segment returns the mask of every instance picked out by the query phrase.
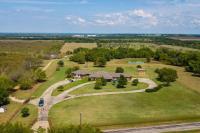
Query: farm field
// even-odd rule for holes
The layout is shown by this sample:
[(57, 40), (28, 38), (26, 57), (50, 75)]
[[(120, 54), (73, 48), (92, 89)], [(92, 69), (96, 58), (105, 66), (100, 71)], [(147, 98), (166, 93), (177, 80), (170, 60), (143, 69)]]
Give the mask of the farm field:
[(80, 47), (85, 48), (93, 48), (97, 47), (96, 43), (65, 43), (61, 49), (62, 50), (60, 50), (62, 54), (64, 54), (68, 51), (73, 51), (75, 49)]

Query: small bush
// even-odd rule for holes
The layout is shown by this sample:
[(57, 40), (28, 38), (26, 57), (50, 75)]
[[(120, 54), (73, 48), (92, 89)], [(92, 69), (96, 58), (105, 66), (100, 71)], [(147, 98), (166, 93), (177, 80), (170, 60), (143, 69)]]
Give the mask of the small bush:
[(30, 115), (29, 110), (29, 108), (25, 107), (21, 110), (22, 117), (26, 117)]
[(64, 87), (62, 86), (60, 86), (56, 89), (59, 91), (63, 91), (64, 89)]
[(155, 92), (159, 91), (162, 87), (162, 85), (158, 85), (158, 86), (152, 89), (147, 89), (144, 91), (148, 93)]
[(134, 86), (137, 86), (139, 82), (139, 80), (138, 79), (134, 79), (132, 82), (133, 87)]

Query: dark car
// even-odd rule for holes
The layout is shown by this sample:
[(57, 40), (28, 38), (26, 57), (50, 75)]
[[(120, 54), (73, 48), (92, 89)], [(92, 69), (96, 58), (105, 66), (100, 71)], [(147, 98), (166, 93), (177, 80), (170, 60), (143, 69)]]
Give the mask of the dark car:
[(70, 82), (74, 82), (74, 80), (73, 79), (69, 79)]
[(42, 98), (40, 98), (38, 105), (40, 107), (44, 106), (44, 99)]

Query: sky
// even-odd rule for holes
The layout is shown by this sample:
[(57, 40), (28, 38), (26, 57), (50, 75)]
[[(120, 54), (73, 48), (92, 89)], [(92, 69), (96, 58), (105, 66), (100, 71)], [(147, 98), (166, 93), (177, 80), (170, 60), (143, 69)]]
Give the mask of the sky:
[(0, 0), (0, 32), (17, 32), (24, 33), (22, 32), (35, 33), (153, 33), (184, 34), (200, 34), (200, 0)]

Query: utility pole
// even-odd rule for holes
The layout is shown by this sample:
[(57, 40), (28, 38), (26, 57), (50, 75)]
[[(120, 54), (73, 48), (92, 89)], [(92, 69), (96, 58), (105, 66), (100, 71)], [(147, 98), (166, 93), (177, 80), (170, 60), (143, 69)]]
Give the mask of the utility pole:
[(82, 111), (80, 114), (80, 128), (82, 125)]

